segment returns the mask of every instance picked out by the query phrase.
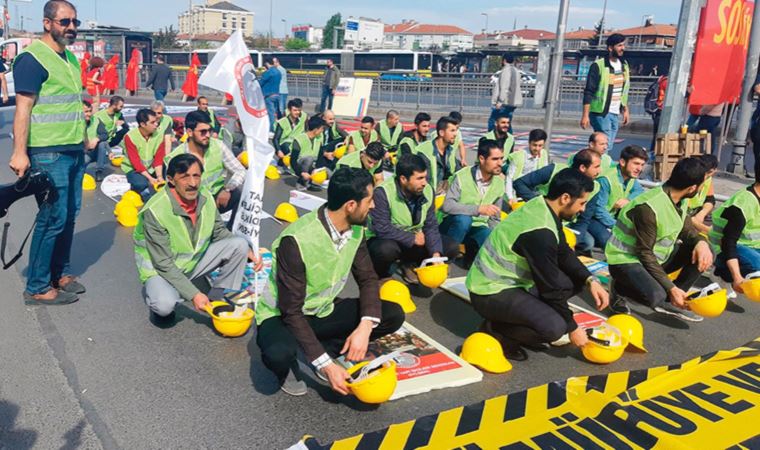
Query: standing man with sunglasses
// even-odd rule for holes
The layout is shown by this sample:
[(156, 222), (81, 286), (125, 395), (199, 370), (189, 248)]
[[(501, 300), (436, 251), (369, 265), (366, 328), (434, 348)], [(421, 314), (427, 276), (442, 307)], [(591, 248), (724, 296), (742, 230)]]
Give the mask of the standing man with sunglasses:
[(81, 203), (84, 156), (85, 121), (82, 107), (80, 66), (75, 56), (65, 48), (76, 40), (79, 23), (75, 6), (66, 0), (51, 0), (45, 4), (43, 12), (43, 36), (29, 45), (16, 59), (13, 67), (16, 83), (16, 109), (13, 128), (15, 138), (13, 152), (9, 166), (20, 178), (30, 170), (47, 172), (56, 190), (57, 200), (40, 205), (29, 253), (30, 259), (24, 298), (27, 303), (45, 305), (74, 303), (86, 289), (71, 275), (70, 258), (75, 222)]

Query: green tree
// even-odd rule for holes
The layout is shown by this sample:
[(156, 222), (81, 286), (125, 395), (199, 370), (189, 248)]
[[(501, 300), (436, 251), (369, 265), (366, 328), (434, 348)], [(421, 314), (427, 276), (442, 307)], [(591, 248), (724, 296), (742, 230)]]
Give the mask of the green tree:
[(291, 38), (286, 41), (284, 45), (286, 50), (301, 50), (308, 49), (310, 46), (309, 42), (303, 39), (297, 38)]
[(247, 46), (252, 49), (264, 49), (268, 48), (269, 44), (268, 37), (262, 33), (258, 33), (251, 37), (247, 37), (244, 39)]
[(162, 31), (160, 28), (158, 32), (153, 34), (153, 42), (154, 48), (159, 49), (171, 49), (180, 47), (177, 42), (177, 38), (178, 32), (173, 29), (173, 25), (168, 26), (170, 27), (165, 27)]
[[(333, 36), (336, 32), (335, 27), (340, 26), (342, 22), (342, 18), (340, 13), (336, 13), (328, 20), (324, 28), (323, 32), (323, 36), (322, 47), (326, 49), (329, 48), (333, 48)], [(343, 44), (343, 37), (339, 30), (337, 30), (338, 34), (338, 38), (337, 43), (338, 48), (342, 48)]]

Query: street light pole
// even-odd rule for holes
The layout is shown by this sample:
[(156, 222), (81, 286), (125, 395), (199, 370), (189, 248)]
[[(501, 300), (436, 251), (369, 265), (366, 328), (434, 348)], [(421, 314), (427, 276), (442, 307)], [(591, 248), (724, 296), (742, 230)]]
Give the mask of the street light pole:
[(283, 29), (284, 33), (283, 38), (286, 39), (287, 39), (287, 22), (285, 18), (281, 19), (281, 20), (283, 24)]
[(485, 24), (484, 33), (482, 34), (487, 34), (488, 28), (488, 14), (486, 13), (481, 13), (482, 16), (485, 16)]
[(556, 103), (557, 103), (561, 84), (564, 49), (564, 40), (568, 18), (569, 6), (569, 0), (560, 0), (560, 6), (556, 37), (551, 62), (550, 75), (546, 103), (546, 109), (544, 123), (544, 128), (548, 136), (547, 143), (551, 141), (551, 135)]
[(602, 43), (604, 32), (604, 24), (606, 15), (607, 1), (608, 0), (604, 0), (602, 17), (600, 23), (600, 31), (599, 35), (598, 46), (602, 47)]
[(268, 46), (270, 50), (272, 47), (272, 34), (273, 30), (272, 26), (273, 8), (273, 0), (270, 0), (269, 29), (269, 30)]

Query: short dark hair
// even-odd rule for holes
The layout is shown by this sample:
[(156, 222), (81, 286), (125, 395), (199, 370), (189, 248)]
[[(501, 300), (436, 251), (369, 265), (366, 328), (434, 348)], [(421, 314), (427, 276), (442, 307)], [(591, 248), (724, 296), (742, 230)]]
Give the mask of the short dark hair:
[(321, 117), (317, 115), (310, 117), (307, 122), (307, 128), (309, 131), (312, 130), (317, 129), (317, 128), (326, 126), (326, 124), (325, 120)]
[(92, 104), (89, 100), (83, 99), (82, 100), (82, 104), (90, 108), (92, 108)]
[(502, 54), (502, 61), (504, 61), (510, 64), (512, 64), (514, 61), (514, 55), (513, 55), (509, 53), (506, 53)]
[(374, 141), (369, 143), (364, 151), (368, 156), (377, 161), (379, 161), (383, 159), (386, 153), (386, 149), (379, 141)]
[(600, 158), (600, 154), (596, 152), (589, 149), (583, 149), (576, 153), (573, 159), (571, 167), (574, 169), (579, 170), (581, 166), (589, 167), (592, 165), (594, 157)]
[(427, 171), (427, 166), (422, 156), (415, 154), (404, 153), (397, 161), (395, 173), (397, 177), (405, 176), (408, 180), (415, 172), (423, 172)]
[(704, 154), (697, 157), (706, 167), (708, 171), (713, 170), (718, 168), (719, 163), (718, 159), (715, 155), (709, 154)]
[(597, 138), (599, 135), (603, 135), (607, 136), (608, 135), (604, 132), (600, 131), (594, 131), (594, 132), (590, 134), (588, 141), (590, 143), (595, 143)]
[(438, 119), (438, 120), (436, 124), (436, 130), (439, 132), (446, 129), (448, 125), (452, 125), (457, 126), (458, 124), (455, 120), (448, 116), (443, 116)]
[(152, 117), (156, 117), (157, 116), (155, 112), (149, 109), (145, 108), (138, 110), (136, 114), (136, 120), (139, 126), (141, 124), (147, 123), (150, 118)]
[(331, 211), (335, 211), (339, 209), (346, 203), (352, 200), (359, 202), (369, 195), (369, 187), (373, 185), (373, 179), (369, 172), (363, 169), (347, 167), (340, 167), (334, 173), (331, 178), (327, 191), (327, 208)]
[(156, 58), (157, 63), (163, 63), (165, 60), (163, 55), (157, 55)]
[(194, 164), (198, 164), (202, 174), (204, 169), (200, 160), (194, 155), (190, 153), (182, 153), (170, 159), (167, 168), (166, 175), (173, 177), (177, 174), (185, 174)]
[(507, 112), (501, 111), (496, 114), (495, 119), (497, 121), (500, 119), (506, 118), (507, 119), (511, 122), (512, 119), (511, 118)]
[(370, 116), (365, 116), (361, 119), (361, 123), (363, 124), (365, 123), (374, 124), (375, 122), (374, 118)]
[(387, 111), (386, 115), (386, 119), (395, 116), (400, 116), (400, 114), (397, 110), (391, 109)]
[(188, 113), (185, 117), (185, 128), (190, 130), (194, 130), (200, 122), (201, 123), (210, 125), (211, 123), (210, 116), (204, 112), (195, 110)]
[(530, 131), (528, 140), (529, 142), (546, 141), (547, 139), (547, 133), (542, 129), (534, 129)]
[(593, 192), (594, 186), (594, 180), (574, 169), (566, 168), (556, 174), (551, 180), (546, 198), (550, 200), (555, 200), (564, 194), (568, 194), (573, 199), (579, 198), (585, 193)]
[(477, 152), (477, 156), (480, 157), (488, 158), (492, 149), (495, 148), (504, 150), (503, 149), (496, 140), (488, 139), (481, 139), (478, 144)]
[(642, 147), (637, 145), (628, 145), (621, 151), (620, 158), (621, 159), (627, 162), (635, 158), (643, 159), (646, 162), (648, 159), (648, 154), (646, 150)]
[(200, 101), (206, 99), (204, 100), (208, 100), (207, 97), (203, 96), (199, 96), (197, 99), (197, 104), (200, 104)]
[(109, 106), (113, 106), (119, 103), (120, 102), (125, 102), (125, 100), (123, 97), (116, 95), (115, 95), (111, 97), (109, 101)]
[(626, 37), (623, 35), (619, 33), (613, 33), (607, 38), (606, 43), (607, 47), (612, 47), (626, 41)]
[(418, 125), (422, 122), (427, 121), (431, 121), (431, 117), (428, 113), (422, 112), (418, 113), (417, 113), (414, 120), (414, 125)]
[(270, 56), (264, 58), (264, 63), (267, 64), (272, 65), (274, 64), (273, 60), (274, 59)]
[(460, 112), (456, 111), (452, 111), (449, 113), (449, 117), (457, 122), (457, 124), (460, 124), (462, 122), (463, 118), (462, 114)]
[(692, 157), (688, 157), (678, 161), (674, 167), (669, 178), (664, 185), (670, 187), (680, 190), (688, 188), (692, 186), (697, 186), (703, 183), (708, 169), (698, 158)]
[(71, 8), (76, 12), (77, 10), (75, 6), (71, 2), (64, 0), (50, 0), (45, 3), (43, 10), (43, 18), (51, 19), (55, 19), (58, 9), (62, 6), (67, 6)]
[(293, 108), (303, 108), (303, 101), (299, 98), (293, 98), (287, 102), (287, 107), (288, 109)]

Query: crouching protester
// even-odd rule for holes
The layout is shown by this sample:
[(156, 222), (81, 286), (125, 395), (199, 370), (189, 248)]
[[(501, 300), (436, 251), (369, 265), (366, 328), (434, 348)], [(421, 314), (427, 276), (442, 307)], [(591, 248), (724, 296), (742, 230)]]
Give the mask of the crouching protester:
[(551, 181), (547, 195), (535, 198), (510, 215), (493, 230), (476, 257), (466, 279), (466, 284), (474, 309), (485, 319), (480, 331), (490, 334), (500, 342), (506, 357), (518, 361), (528, 359), (523, 346), (538, 350), (544, 349), (568, 332), (571, 342), (580, 348), (588, 342), (585, 330), (578, 326), (567, 301), (587, 286), (599, 310), (606, 308), (609, 300), (608, 294), (599, 282), (579, 260), (567, 244), (562, 228), (562, 221), (571, 220), (584, 209), (594, 185), (592, 179), (574, 169), (566, 168), (559, 172)]
[[(134, 230), (135, 258), (140, 279), (143, 284), (143, 297), (150, 310), (152, 320), (159, 323), (171, 320), (177, 303), (190, 299), (197, 311), (204, 311), (210, 300), (220, 300), (225, 289), (241, 289), (246, 261), (255, 259), (245, 239), (233, 235), (222, 222), (213, 197), (209, 191), (201, 186), (203, 167), (196, 156), (184, 152), (169, 160), (166, 176), (168, 185), (152, 197), (139, 212), (137, 225)], [(205, 276), (216, 269), (220, 272), (208, 294), (203, 292), (195, 284), (201, 284)]]
[[(343, 395), (348, 394), (346, 370), (331, 359), (343, 354), (350, 362), (364, 359), (370, 341), (395, 332), (404, 323), (404, 314), (398, 303), (380, 302), (378, 280), (372, 264), (364, 235), (364, 225), (373, 203), (373, 178), (365, 169), (339, 168), (332, 177), (327, 192), (327, 204), (301, 218), (286, 228), (272, 245), (273, 265), (267, 290), (256, 305), (257, 343), (261, 350), (264, 364), (275, 374), (283, 391), (294, 396), (306, 394), (306, 385), (300, 378), (297, 363), (297, 354), (300, 348), (321, 378), (327, 380), (334, 391)], [(339, 298), (351, 273), (359, 288), (359, 298)]]

